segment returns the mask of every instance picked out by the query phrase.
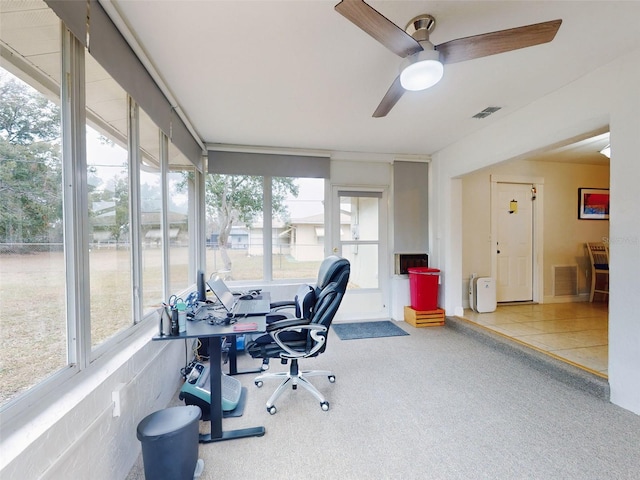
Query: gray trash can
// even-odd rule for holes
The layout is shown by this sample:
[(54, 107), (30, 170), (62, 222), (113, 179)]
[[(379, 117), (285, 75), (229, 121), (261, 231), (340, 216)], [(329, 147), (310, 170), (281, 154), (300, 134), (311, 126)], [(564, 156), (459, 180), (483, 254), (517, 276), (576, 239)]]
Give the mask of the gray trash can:
[(199, 421), (202, 412), (198, 406), (180, 406), (164, 409), (150, 414), (139, 423), (137, 429), (137, 437), (141, 443), (145, 476), (146, 480), (193, 480), (198, 461)]

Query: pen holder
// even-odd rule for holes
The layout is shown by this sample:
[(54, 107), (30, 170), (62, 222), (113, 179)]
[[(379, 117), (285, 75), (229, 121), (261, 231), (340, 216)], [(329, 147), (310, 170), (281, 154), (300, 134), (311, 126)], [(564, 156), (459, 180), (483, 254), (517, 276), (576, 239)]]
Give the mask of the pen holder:
[(171, 308), (165, 305), (160, 312), (159, 329), (159, 334), (161, 337), (171, 335), (171, 331), (172, 327), (171, 325), (172, 313)]

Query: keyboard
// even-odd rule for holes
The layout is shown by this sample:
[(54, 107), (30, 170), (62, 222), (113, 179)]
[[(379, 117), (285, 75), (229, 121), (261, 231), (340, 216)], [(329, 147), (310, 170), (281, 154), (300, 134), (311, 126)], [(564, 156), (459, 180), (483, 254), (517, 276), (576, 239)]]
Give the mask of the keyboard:
[(251, 300), (239, 300), (236, 305), (235, 310), (235, 315), (256, 316), (260, 315), (264, 315), (270, 312), (270, 304), (269, 300), (263, 299), (255, 299)]

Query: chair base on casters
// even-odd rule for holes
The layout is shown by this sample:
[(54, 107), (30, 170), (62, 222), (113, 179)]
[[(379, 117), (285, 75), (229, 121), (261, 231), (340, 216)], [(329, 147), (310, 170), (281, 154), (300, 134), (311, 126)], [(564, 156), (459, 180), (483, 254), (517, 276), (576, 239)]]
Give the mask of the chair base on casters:
[(307, 380), (307, 377), (318, 376), (326, 376), (332, 384), (335, 382), (335, 376), (332, 372), (324, 370), (309, 370), (299, 371), (298, 366), (297, 359), (292, 359), (289, 371), (285, 372), (271, 373), (266, 373), (258, 376), (254, 380), (255, 386), (262, 387), (264, 380), (275, 378), (283, 380), (268, 400), (266, 404), (267, 411), (273, 416), (277, 411), (274, 403), (289, 385), (295, 390), (297, 386), (301, 386), (311, 393), (319, 402), (323, 411), (329, 411), (329, 403), (316, 387)]

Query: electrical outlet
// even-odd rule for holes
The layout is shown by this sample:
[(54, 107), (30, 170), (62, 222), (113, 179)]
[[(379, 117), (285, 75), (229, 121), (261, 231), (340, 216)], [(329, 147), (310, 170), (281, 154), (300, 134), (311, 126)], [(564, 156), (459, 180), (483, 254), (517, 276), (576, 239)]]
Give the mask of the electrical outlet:
[(112, 392), (112, 398), (113, 406), (112, 417), (119, 417), (121, 414), (121, 395), (122, 391), (126, 385), (125, 383), (120, 383), (116, 385), (116, 388)]

